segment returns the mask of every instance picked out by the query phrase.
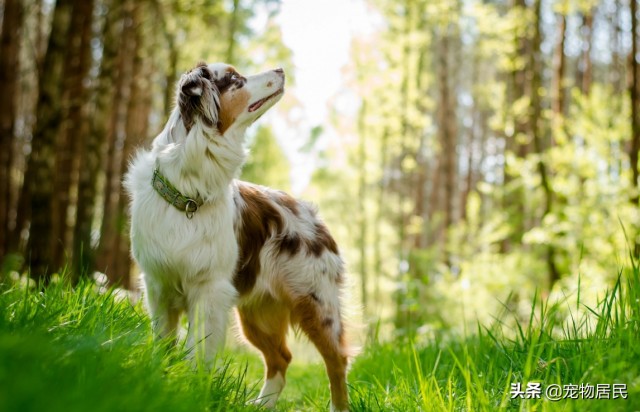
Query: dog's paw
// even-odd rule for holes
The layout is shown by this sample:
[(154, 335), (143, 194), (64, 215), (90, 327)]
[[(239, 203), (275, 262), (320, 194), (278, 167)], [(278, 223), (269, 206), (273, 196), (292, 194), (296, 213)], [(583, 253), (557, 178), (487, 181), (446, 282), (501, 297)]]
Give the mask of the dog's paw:
[(256, 406), (267, 409), (274, 409), (276, 405), (276, 401), (277, 400), (272, 397), (268, 396), (267, 397), (259, 398), (248, 402), (247, 404)]

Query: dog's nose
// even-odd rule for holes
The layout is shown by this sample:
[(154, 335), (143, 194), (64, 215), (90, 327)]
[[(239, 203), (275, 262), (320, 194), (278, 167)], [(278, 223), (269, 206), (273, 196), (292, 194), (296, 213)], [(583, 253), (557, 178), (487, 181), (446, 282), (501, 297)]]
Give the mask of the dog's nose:
[(284, 75), (284, 70), (282, 68), (278, 68), (273, 71), (281, 75)]

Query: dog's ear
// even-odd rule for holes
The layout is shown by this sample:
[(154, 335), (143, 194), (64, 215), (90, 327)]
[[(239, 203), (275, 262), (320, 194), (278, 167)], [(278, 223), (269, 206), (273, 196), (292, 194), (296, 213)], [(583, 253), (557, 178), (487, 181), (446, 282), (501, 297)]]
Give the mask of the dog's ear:
[(220, 106), (220, 100), (219, 91), (213, 80), (213, 75), (208, 67), (203, 63), (199, 63), (196, 67), (182, 76), (178, 85), (177, 96), (177, 102), (182, 120), (187, 131), (188, 132), (199, 119), (206, 126), (210, 128), (217, 126)]

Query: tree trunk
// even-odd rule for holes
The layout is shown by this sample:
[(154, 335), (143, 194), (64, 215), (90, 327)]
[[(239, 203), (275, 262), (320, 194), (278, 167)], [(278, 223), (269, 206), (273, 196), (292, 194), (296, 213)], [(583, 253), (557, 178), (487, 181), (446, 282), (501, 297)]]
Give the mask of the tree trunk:
[(235, 64), (235, 53), (236, 39), (238, 19), (239, 10), (240, 4), (240, 0), (233, 0), (233, 8), (231, 12), (229, 27), (228, 40), (228, 44), (226, 56), (226, 62), (230, 64)]
[[(405, 13), (401, 38), (402, 50), (401, 65), (402, 63), (402, 78), (400, 86), (400, 116), (401, 130), (399, 154), (397, 160), (397, 167), (401, 176), (405, 175), (404, 171), (403, 160), (407, 154), (409, 95), (410, 47), (409, 38), (411, 31), (411, 0), (406, 0), (403, 5)], [(396, 220), (396, 224), (398, 232), (397, 257), (401, 264), (405, 263), (408, 256), (406, 248), (406, 234), (407, 218), (404, 205), (407, 188), (404, 180), (397, 181), (397, 208), (398, 214)], [(407, 325), (408, 321), (405, 310), (403, 307), (402, 294), (399, 293), (395, 295), (395, 318), (394, 322), (397, 329)], [(404, 274), (404, 270), (401, 265), (397, 273), (397, 278), (398, 282), (402, 281)]]
[(54, 184), (55, 194), (53, 204), (53, 261), (54, 267), (59, 268), (65, 266), (66, 256), (70, 255), (71, 251), (74, 222), (68, 222), (68, 215), (69, 209), (73, 204), (72, 194), (77, 190), (77, 175), (79, 164), (79, 145), (87, 139), (86, 119), (86, 111), (87, 91), (85, 85), (85, 80), (91, 64), (90, 43), (92, 34), (91, 29), (93, 13), (93, 0), (74, 0), (66, 52), (64, 72), (64, 81), (63, 108), (64, 126), (58, 136)]
[(467, 168), (466, 173), (464, 189), (461, 193), (460, 203), (461, 211), (461, 219), (466, 222), (467, 218), (467, 201), (475, 183), (474, 174), (474, 151), (475, 137), (477, 125), (477, 119), (480, 114), (473, 109), (472, 116), (472, 123), (470, 129), (469, 127), (467, 142), (467, 155), (466, 164)]
[[(164, 108), (164, 114), (167, 119), (173, 108), (175, 90), (178, 74), (178, 66), (180, 46), (176, 44), (176, 36), (172, 28), (174, 26), (169, 23), (167, 14), (162, 2), (153, 1), (149, 3), (154, 16), (158, 21), (157, 27), (161, 31), (168, 53), (168, 63), (165, 69), (165, 73)], [(177, 10), (171, 10), (172, 5), (175, 7), (175, 3), (168, 6), (170, 9), (168, 14), (177, 14)]]
[[(31, 200), (29, 184), (32, 180), (33, 172), (29, 164), (29, 155), (24, 155), (25, 146), (31, 148), (31, 143), (27, 143), (23, 137), (14, 148), (15, 159), (14, 166), (19, 166), (19, 171), (22, 175), (22, 179), (14, 195), (18, 198), (12, 201), (13, 208), (12, 212), (14, 217), (10, 222), (8, 252), (25, 254), (28, 237), (28, 226), (31, 215)], [(25, 130), (34, 130), (36, 118), (30, 115), (35, 111), (38, 92), (37, 87), (47, 49), (48, 37), (48, 25), (44, 23), (46, 19), (44, 3), (48, 0), (35, 0), (31, 12), (35, 18), (35, 38), (33, 46), (34, 62), (24, 61), (25, 66), (30, 62), (28, 71), (35, 72), (29, 75), (25, 86), (28, 90), (22, 90), (20, 98), (21, 102), (20, 110), (24, 113), (29, 113), (30, 120), (24, 124)], [(28, 19), (28, 12), (24, 19)], [(27, 31), (25, 25), (25, 36)]]
[[(631, 199), (633, 205), (639, 208), (640, 190), (639, 174), (638, 165), (638, 157), (640, 149), (640, 115), (639, 110), (640, 98), (639, 100), (640, 75), (638, 61), (638, 4), (637, 0), (631, 0), (631, 23), (632, 45), (631, 55), (629, 57), (629, 91), (632, 114), (631, 117), (631, 127), (632, 133), (629, 151), (630, 164), (632, 173), (632, 188), (635, 192)], [(640, 257), (640, 235), (636, 234), (634, 241), (634, 255), (637, 262)]]
[(10, 218), (12, 183), (11, 177), (12, 163), (11, 154), (13, 150), (14, 138), (14, 126), (17, 113), (17, 102), (16, 98), (19, 87), (20, 44), (20, 37), (23, 21), (23, 9), (22, 0), (6, 0), (4, 4), (2, 32), (0, 39), (0, 88), (1, 92), (0, 97), (0, 262), (9, 248), (9, 222)]
[(441, 238), (441, 224), (437, 218), (440, 211), (442, 211), (442, 192), (443, 194), (442, 185), (442, 174), (443, 164), (442, 156), (436, 155), (434, 164), (433, 164), (431, 176), (432, 176), (429, 194), (428, 210), (428, 214), (427, 214), (429, 222), (430, 238), (428, 239), (427, 246), (434, 246), (438, 244)]
[(95, 105), (90, 126), (91, 131), (86, 138), (81, 141), (81, 149), (83, 154), (80, 158), (77, 211), (77, 222), (74, 229), (73, 255), (74, 259), (74, 275), (79, 276), (92, 273), (95, 269), (95, 250), (92, 246), (92, 231), (95, 214), (98, 189), (98, 179), (101, 161), (101, 153), (105, 152), (105, 147), (109, 116), (114, 96), (113, 85), (113, 79), (117, 77), (115, 68), (121, 34), (123, 20), (121, 0), (112, 0), (105, 4), (108, 10), (105, 16), (103, 31), (103, 52), (93, 100)]
[(591, 51), (593, 35), (593, 16), (592, 12), (591, 12), (583, 17), (583, 33), (585, 33), (585, 41), (587, 46), (583, 48), (583, 52), (581, 58), (581, 69), (579, 72), (579, 85), (583, 94), (589, 94), (592, 81), (593, 72), (591, 55)]
[(42, 71), (39, 80), (39, 96), (36, 112), (36, 123), (32, 141), (32, 152), (27, 166), (32, 172), (28, 174), (29, 180), (24, 182), (30, 188), (31, 220), (30, 233), (27, 251), (27, 259), (31, 267), (31, 276), (37, 279), (47, 280), (52, 271), (58, 269), (53, 266), (53, 253), (52, 210), (54, 193), (53, 188), (53, 179), (55, 159), (55, 140), (62, 122), (62, 109), (60, 105), (62, 97), (63, 72), (65, 52), (71, 6), (71, 0), (58, 0), (54, 9), (52, 27), (44, 62), (46, 70)]
[[(450, 93), (449, 78), (450, 73), (449, 58), (449, 47), (451, 38), (449, 34), (445, 34), (440, 41), (440, 50), (438, 54), (439, 61), (438, 70), (439, 97), (438, 118), (438, 124), (439, 136), (442, 150), (441, 155), (442, 160), (443, 192), (443, 201), (444, 224), (442, 242), (442, 247), (446, 252), (447, 244), (447, 230), (453, 225), (455, 218), (455, 210), (454, 201), (456, 194), (456, 162), (457, 158), (456, 153), (457, 139), (455, 109), (455, 102)], [(445, 262), (449, 263), (448, 253), (445, 252)]]
[(125, 128), (127, 104), (129, 98), (135, 42), (130, 40), (135, 37), (132, 20), (133, 0), (123, 0), (123, 20), (122, 38), (128, 40), (120, 42), (116, 72), (116, 82), (112, 86), (115, 92), (107, 125), (106, 143), (107, 147), (104, 170), (106, 170), (103, 195), (103, 216), (97, 269), (107, 274), (110, 280), (117, 281), (119, 276), (111, 270), (117, 255), (117, 239), (119, 228), (118, 206), (120, 194), (122, 153), (120, 148), (124, 147)]
[[(123, 176), (135, 148), (145, 141), (148, 130), (148, 122), (151, 97), (149, 93), (150, 89), (149, 79), (151, 74), (150, 65), (144, 61), (148, 60), (145, 56), (146, 51), (145, 46), (142, 19), (144, 12), (142, 4), (135, 4), (131, 15), (133, 35), (133, 64), (125, 127), (125, 138), (119, 171), (119, 175)], [(130, 272), (131, 264), (128, 213), (128, 198), (123, 185), (119, 184), (119, 191), (118, 205), (116, 213), (117, 230), (114, 239), (114, 258), (111, 264), (112, 270), (109, 276), (111, 282), (126, 288), (131, 288)]]
[[(614, 86), (614, 92), (619, 93), (627, 92), (627, 85), (628, 78), (625, 77), (627, 64), (627, 57), (624, 53), (623, 41), (624, 33), (621, 22), (626, 21), (626, 9), (622, 4), (622, 0), (614, 0), (615, 7), (612, 16), (612, 31), (611, 35), (613, 39), (612, 46), (616, 52), (613, 55), (613, 68), (610, 72), (611, 79)], [(592, 41), (590, 41), (588, 45), (590, 49)]]
[[(428, 162), (426, 154), (425, 156), (428, 136), (427, 133), (419, 132), (415, 134), (419, 141), (417, 150), (414, 156), (416, 164), (415, 183), (415, 198), (414, 202), (415, 206), (414, 215), (418, 217), (422, 228), (414, 237), (414, 248), (423, 249), (427, 248), (429, 236), (427, 228), (428, 211), (426, 206), (428, 183)], [(423, 82), (424, 79), (423, 74), (427, 57), (427, 50), (418, 50), (419, 56), (417, 63), (415, 89), (419, 91), (423, 90), (426, 95), (428, 87)], [(421, 115), (427, 117), (429, 114), (429, 110), (421, 100), (417, 98), (416, 105)], [(421, 17), (418, 22), (418, 29), (427, 30), (427, 24), (424, 17)]]
[[(473, 189), (475, 184), (474, 173), (474, 147), (476, 139), (476, 131), (479, 126), (479, 118), (481, 115), (481, 111), (475, 107), (471, 109), (471, 124), (468, 130), (467, 135), (466, 148), (467, 146), (467, 157), (466, 161), (467, 167), (464, 189), (461, 193), (460, 208), (461, 206), (461, 219), (465, 221), (467, 220), (467, 202), (469, 195)], [(479, 74), (480, 60), (477, 54), (474, 57), (471, 78), (472, 84), (478, 84)]]
[(358, 151), (358, 166), (359, 170), (358, 193), (358, 217), (359, 235), (358, 239), (359, 259), (359, 263), (361, 279), (361, 300), (365, 317), (368, 308), (367, 303), (368, 272), (367, 271), (367, 229), (366, 202), (367, 190), (366, 167), (367, 154), (365, 141), (366, 137), (366, 109), (367, 111), (366, 101), (363, 100), (358, 117), (358, 134), (359, 138)]
[(35, 48), (36, 67), (39, 75), (41, 75), (47, 48), (47, 34), (45, 21), (47, 17), (46, 7), (44, 3), (49, 0), (36, 0), (36, 21), (37, 27), (36, 31)]
[(176, 83), (178, 79), (178, 68), (177, 68), (179, 56), (179, 50), (175, 44), (175, 40), (171, 37), (168, 43), (169, 51), (169, 65), (165, 79), (166, 85), (164, 101), (165, 115), (168, 118), (172, 111), (175, 92)]
[(422, 229), (414, 235), (413, 248), (418, 249), (424, 249), (427, 247), (428, 237), (426, 221), (427, 221), (426, 193), (427, 187), (427, 173), (428, 163), (424, 155), (426, 140), (425, 133), (420, 136), (420, 141), (418, 149), (415, 155), (416, 167), (415, 175), (412, 179), (414, 183), (414, 216), (419, 218)]
[[(527, 135), (529, 126), (527, 116), (513, 110), (517, 102), (524, 98), (527, 93), (527, 71), (525, 65), (516, 63), (527, 55), (530, 44), (528, 36), (522, 33), (520, 28), (516, 28), (513, 39), (516, 47), (515, 55), (511, 57), (514, 61), (514, 67), (510, 74), (510, 81), (509, 85), (506, 111), (513, 121), (513, 134), (505, 136), (505, 152), (509, 152), (520, 158), (525, 158), (529, 150), (529, 144)], [(501, 252), (506, 253), (511, 250), (512, 245), (520, 245), (527, 226), (524, 218), (526, 214), (526, 194), (520, 183), (513, 187), (514, 176), (507, 170), (507, 164), (505, 160), (503, 173), (504, 179), (503, 187), (504, 191), (502, 202), (502, 208), (509, 214), (509, 221), (513, 223), (513, 232), (501, 242)], [(515, 0), (513, 7), (524, 13), (526, 7), (525, 0)]]
[(381, 165), (380, 169), (382, 172), (378, 183), (376, 201), (377, 206), (376, 211), (376, 215), (373, 227), (373, 235), (374, 251), (373, 249), (374, 268), (373, 273), (377, 278), (374, 284), (374, 301), (380, 302), (380, 285), (381, 281), (384, 277), (383, 259), (381, 247), (382, 237), (382, 223), (384, 218), (387, 214), (385, 209), (385, 197), (387, 190), (386, 175), (388, 164), (388, 149), (389, 133), (387, 127), (382, 131), (381, 142)]
[(564, 51), (566, 28), (566, 18), (563, 13), (558, 15), (559, 36), (558, 43), (555, 51), (554, 62), (554, 72), (555, 70), (553, 91), (554, 93), (554, 98), (552, 106), (553, 112), (558, 116), (562, 116), (564, 113), (565, 99), (565, 91), (564, 76), (566, 63), (566, 59)]
[[(539, 158), (537, 167), (540, 175), (542, 188), (545, 196), (545, 205), (543, 213), (543, 219), (552, 209), (553, 195), (548, 176), (548, 173), (544, 157), (545, 147), (543, 140), (541, 123), (542, 119), (541, 117), (542, 107), (540, 91), (541, 85), (541, 74), (543, 69), (541, 58), (542, 29), (541, 24), (541, 0), (536, 0), (534, 4), (534, 35), (532, 41), (532, 45), (530, 58), (531, 78), (531, 97), (530, 118), (531, 132), (535, 150)], [(559, 280), (560, 274), (555, 263), (555, 249), (553, 245), (549, 244), (546, 251), (546, 258), (548, 270), (549, 290)]]

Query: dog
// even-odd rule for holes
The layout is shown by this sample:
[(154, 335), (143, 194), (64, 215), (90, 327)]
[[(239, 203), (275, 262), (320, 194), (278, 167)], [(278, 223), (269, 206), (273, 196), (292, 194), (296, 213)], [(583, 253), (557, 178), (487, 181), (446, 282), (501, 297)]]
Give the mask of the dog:
[(179, 317), (185, 312), (189, 323), (186, 344), (194, 361), (211, 365), (224, 342), (228, 316), (233, 306), (244, 338), (262, 353), (266, 370), (264, 384), (255, 403), (272, 409), (285, 385), (285, 374), (292, 357), (285, 341), (289, 326), (297, 327), (307, 335), (323, 357), (330, 382), (331, 410), (348, 411), (346, 374), (350, 353), (346, 342), (341, 293), (345, 283), (344, 264), (337, 245), (312, 205), (295, 199), (286, 193), (236, 179), (246, 158), (243, 145), (246, 129), (278, 101), (284, 93), (285, 74), (281, 68), (246, 77), (242, 76), (230, 64), (200, 64), (182, 76), (177, 85), (175, 106), (164, 129), (154, 140), (150, 150), (142, 150), (135, 155), (124, 180), (130, 197), (132, 254), (141, 269), (146, 301), (155, 337), (175, 339)]

